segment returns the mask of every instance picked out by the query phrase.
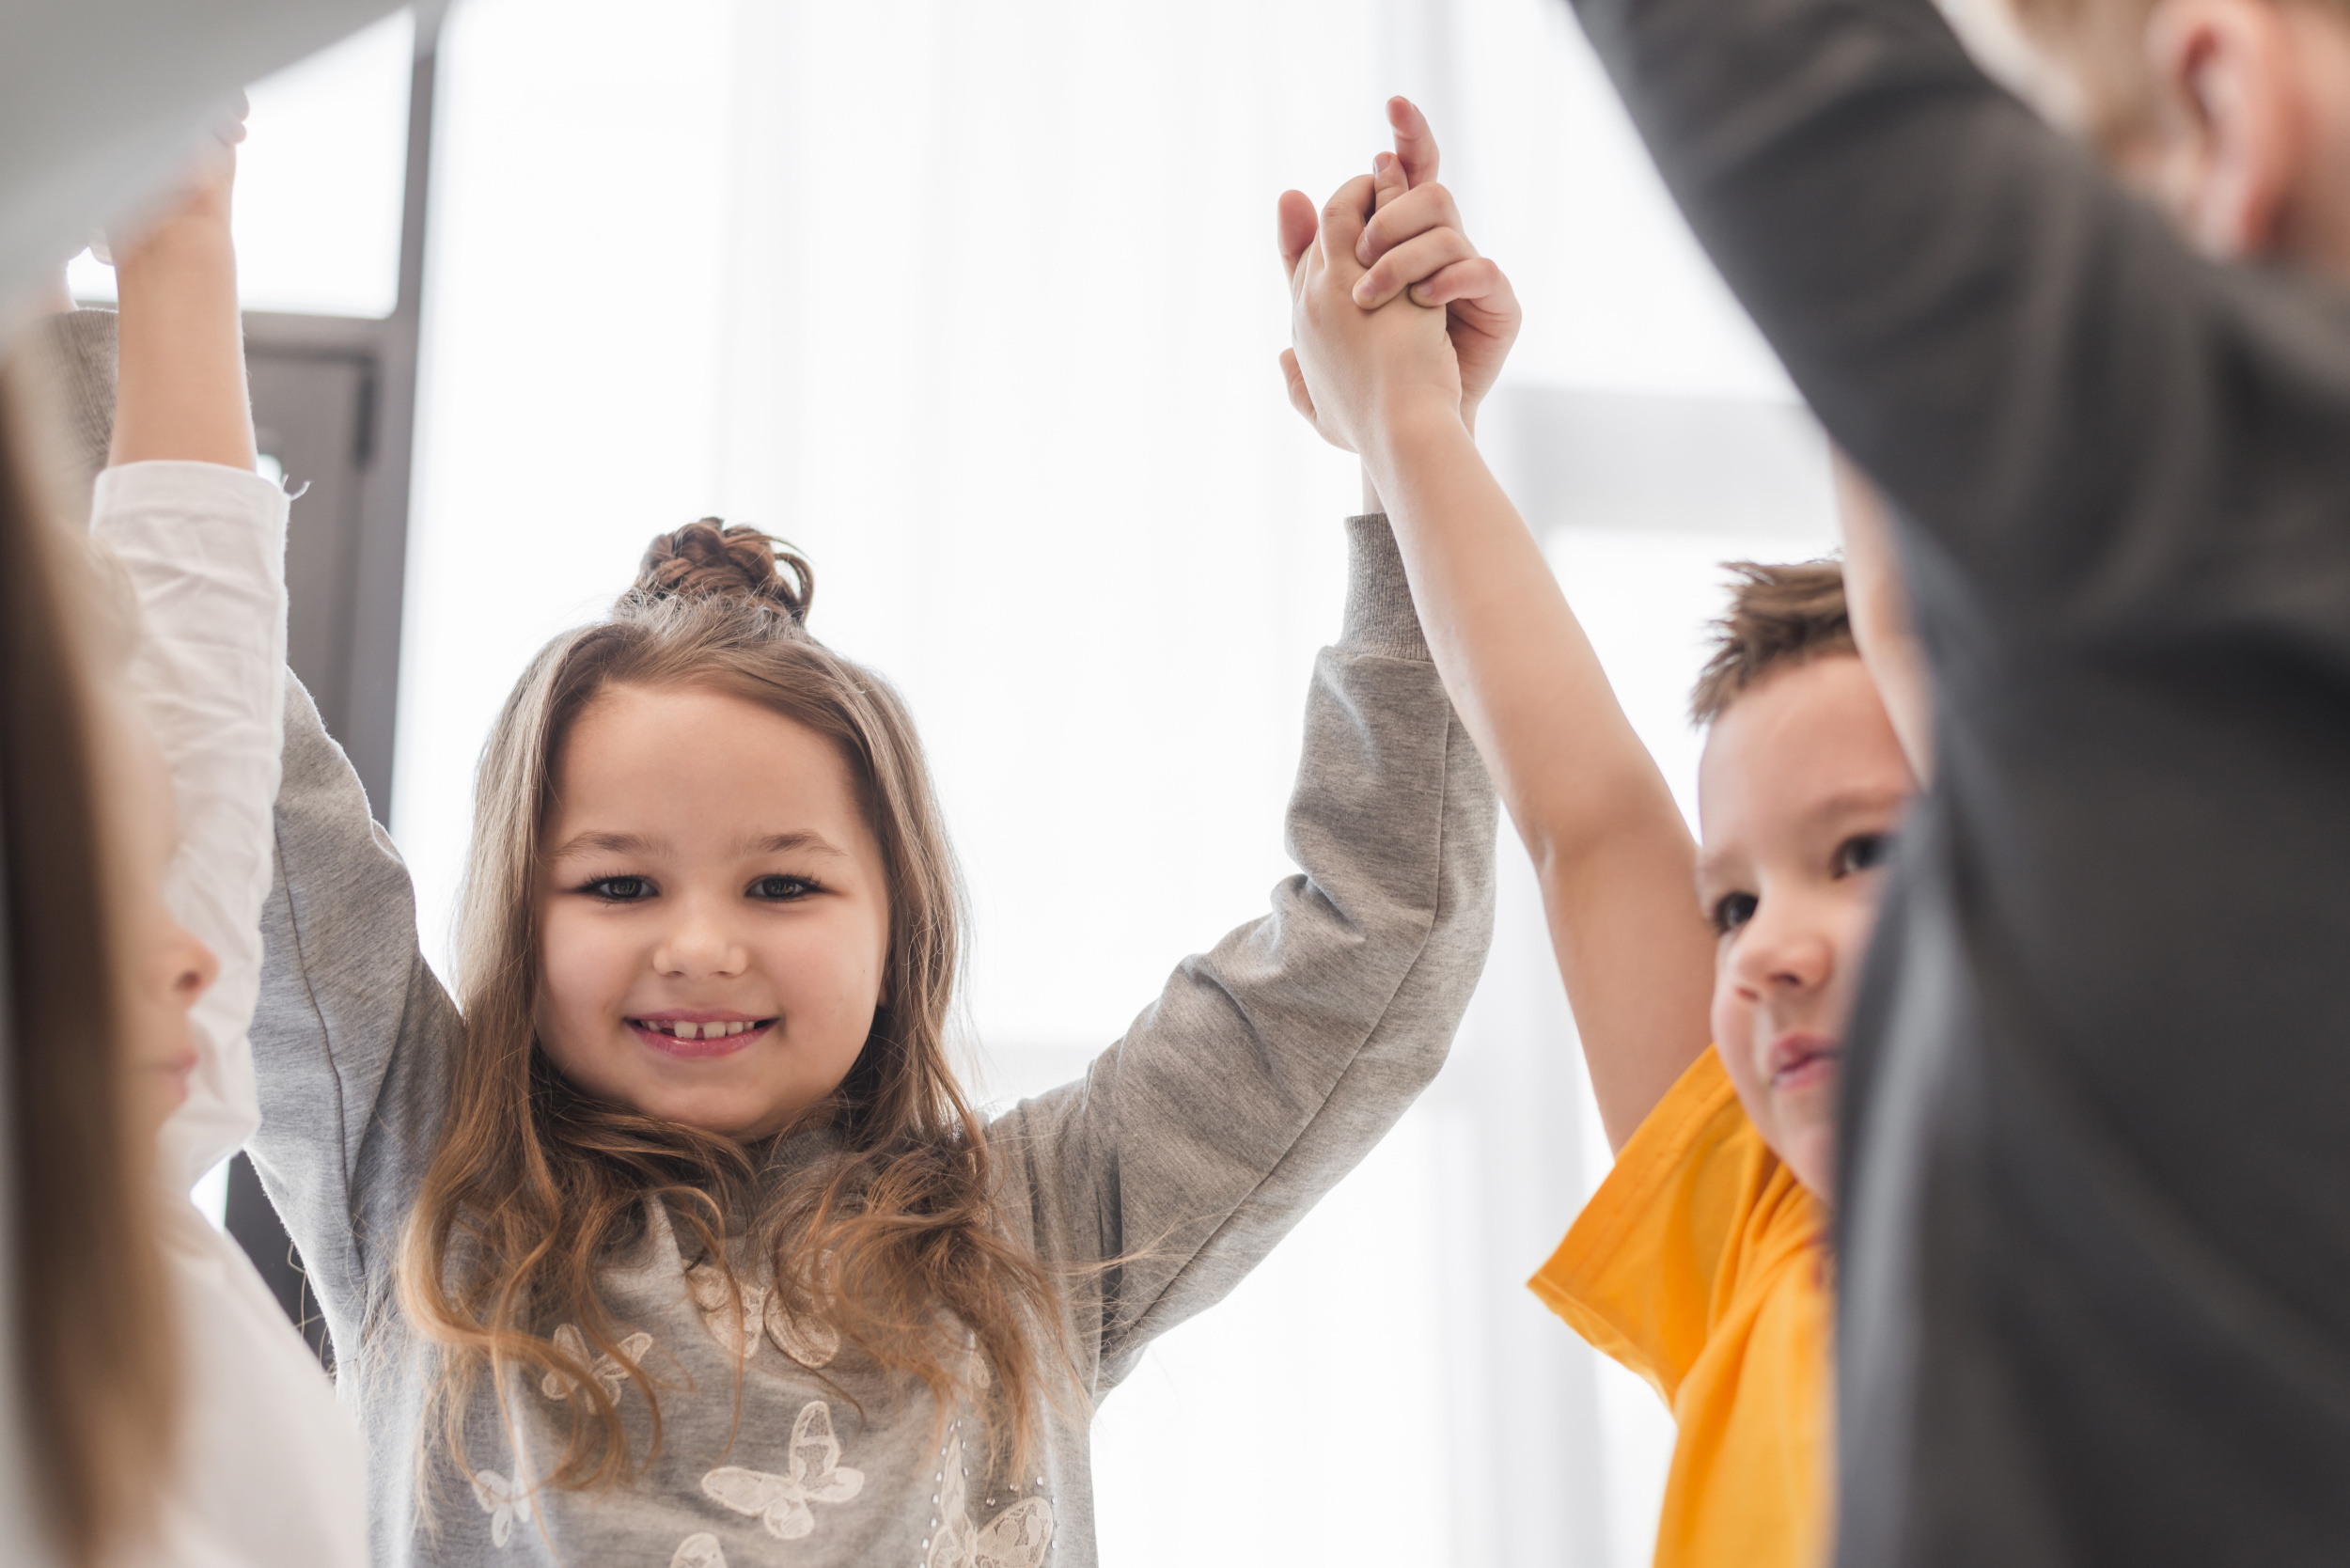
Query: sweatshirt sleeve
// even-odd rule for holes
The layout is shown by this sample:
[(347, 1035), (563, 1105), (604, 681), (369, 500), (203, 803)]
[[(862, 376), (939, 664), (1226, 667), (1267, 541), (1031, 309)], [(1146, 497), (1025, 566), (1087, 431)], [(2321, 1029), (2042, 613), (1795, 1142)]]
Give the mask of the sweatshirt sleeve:
[(106, 464), (112, 431), (118, 361), (117, 313), (109, 309), (83, 308), (48, 314), (28, 324), (18, 347), (37, 393), (28, 422), (48, 447), (62, 506), (79, 517), (90, 517), (95, 482)]
[(284, 763), (275, 821), (276, 874), (263, 914), (263, 979), (253, 1033), (263, 1123), (250, 1149), (257, 1170), (302, 1255), (337, 1344), (354, 1345), (373, 1292), (388, 1285), (390, 1262), (425, 1168), (446, 1095), (445, 1074), (462, 1025), (457, 1010), (420, 953), (410, 878), (388, 837), (373, 822), (361, 782), (298, 681), (287, 677)]
[(1430, 663), (1386, 519), (1351, 519), (1352, 579), (1343, 637), (1319, 655), (1307, 703), (1305, 744), (1287, 818), (1286, 849), (1300, 871), (1275, 887), (1270, 912), (1178, 965), (1160, 996), (1079, 1080), (1012, 1109), (992, 1132), (1042, 1256), (1073, 1271), (1072, 1311), (1096, 1398), (1123, 1377), (1149, 1341), (1222, 1297), (1396, 1121), (1440, 1068), (1483, 962), (1491, 933), (1496, 805), (1487, 776)]
[(92, 536), (119, 564), (137, 602), (141, 625), (129, 669), (131, 684), (169, 770), (180, 839), (167, 874), (166, 900), (176, 917), (214, 952), (219, 974), (191, 1013), (197, 1060), (187, 1097), (164, 1127), (161, 1156), (166, 1177), (180, 1189), (244, 1143), (259, 1120), (247, 1027), (252, 1019), (261, 964), (259, 916), (271, 877), (271, 810), (278, 780), (286, 625), (283, 565), (289, 501), (280, 488), (252, 472), (199, 463), (150, 462), (106, 469), (96, 481)]
[(2350, 477), (2350, 452), (2334, 436), (2350, 419), (2350, 303), (2337, 286), (2279, 269), (2221, 265), (2193, 253), (2156, 212), (2116, 185), (2084, 147), (2048, 126), (1978, 71), (1929, 0), (1576, 0), (1576, 10), (1696, 232), (1831, 432), (1900, 503), (1912, 571), (1970, 588), (1981, 612), (2010, 636), (2080, 644), (2251, 622), (2342, 647), (2346, 635), (2311, 581), (2350, 576), (2350, 541), (2330, 502)]

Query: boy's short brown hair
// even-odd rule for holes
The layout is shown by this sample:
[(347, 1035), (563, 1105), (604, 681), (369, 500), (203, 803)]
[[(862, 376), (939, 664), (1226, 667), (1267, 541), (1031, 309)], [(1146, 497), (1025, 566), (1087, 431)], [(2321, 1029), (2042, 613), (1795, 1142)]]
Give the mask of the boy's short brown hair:
[(1747, 560), (1723, 563), (1733, 578), (1729, 614), (1713, 623), (1715, 648), (1692, 692), (1689, 714), (1695, 727), (1708, 727), (1740, 696), (1771, 671), (1825, 655), (1857, 653), (1848, 617), (1841, 565), (1833, 559), (1771, 566)]

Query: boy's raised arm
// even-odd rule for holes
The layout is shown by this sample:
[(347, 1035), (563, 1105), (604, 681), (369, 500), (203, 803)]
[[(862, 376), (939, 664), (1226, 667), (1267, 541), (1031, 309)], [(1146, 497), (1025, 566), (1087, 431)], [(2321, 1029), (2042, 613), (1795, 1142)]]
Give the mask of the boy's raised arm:
[[(1363, 455), (1369, 485), (1385, 500), (1427, 640), (1448, 690), (1538, 869), (1550, 929), (1610, 1144), (1619, 1148), (1707, 1043), (1714, 941), (1696, 902), (1694, 842), (1659, 771), (1634, 731), (1538, 545), (1478, 453), (1463, 414), (1490, 383), (1515, 326), (1516, 306), (1499, 274), (1467, 249), (1434, 177), (1435, 149), (1416, 111), (1399, 102), (1394, 114), (1420, 177), (1405, 191), (1405, 165), (1383, 159), (1379, 177), (1349, 182), (1316, 219), (1309, 202), (1292, 191), (1282, 198), (1279, 238), (1294, 297), (1293, 398), (1328, 438)], [(1375, 200), (1385, 223), (1370, 236), (1379, 265), (1366, 268), (1361, 246)]]

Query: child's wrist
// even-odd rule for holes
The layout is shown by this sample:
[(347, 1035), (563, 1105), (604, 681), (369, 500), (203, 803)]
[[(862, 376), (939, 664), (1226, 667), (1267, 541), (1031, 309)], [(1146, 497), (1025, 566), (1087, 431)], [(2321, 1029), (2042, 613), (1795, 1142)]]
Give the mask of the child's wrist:
[(1388, 400), (1373, 422), (1363, 456), (1373, 473), (1436, 444), (1466, 437), (1467, 433), (1458, 400), (1432, 391), (1408, 393)]
[(226, 202), (202, 201), (174, 212), (137, 236), (133, 245), (117, 248), (115, 265), (119, 276), (161, 268), (191, 265), (224, 264), (233, 267), (233, 238), (229, 212)]

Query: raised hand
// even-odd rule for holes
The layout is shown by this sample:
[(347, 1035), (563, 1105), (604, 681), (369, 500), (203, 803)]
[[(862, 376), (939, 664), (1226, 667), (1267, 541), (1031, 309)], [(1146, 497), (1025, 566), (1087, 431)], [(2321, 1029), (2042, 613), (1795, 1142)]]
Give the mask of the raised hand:
[(1398, 298), (1369, 311), (1356, 305), (1354, 290), (1368, 270), (1356, 258), (1356, 247), (1374, 208), (1373, 178), (1362, 175), (1341, 186), (1317, 215), (1308, 199), (1295, 190), (1284, 193), (1278, 203), (1279, 246), (1292, 298), (1292, 348), (1281, 355), (1292, 403), (1333, 445), (1357, 452), (1409, 414), (1458, 420), (1461, 404), (1461, 377), (1443, 315)]
[(254, 435), (245, 379), (231, 221), (236, 143), (243, 137), (243, 107), (217, 130), (169, 197), (170, 205), (128, 241), (113, 244), (118, 291), (118, 381), (111, 462), (118, 464), (150, 460), (199, 461), (249, 469), (256, 464)]
[(1451, 193), (1437, 180), (1441, 154), (1425, 116), (1405, 98), (1395, 97), (1386, 105), (1396, 149), (1374, 159), (1375, 212), (1356, 241), (1355, 259), (1367, 271), (1355, 289), (1355, 303), (1371, 309), (1402, 293), (1422, 306), (1443, 308), (1460, 368), (1464, 423), (1474, 431), (1476, 410), (1494, 384), (1522, 324), (1522, 311), (1508, 279), (1493, 261), (1480, 256), (1466, 237)]

